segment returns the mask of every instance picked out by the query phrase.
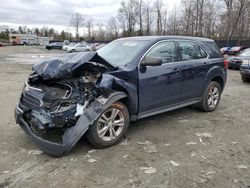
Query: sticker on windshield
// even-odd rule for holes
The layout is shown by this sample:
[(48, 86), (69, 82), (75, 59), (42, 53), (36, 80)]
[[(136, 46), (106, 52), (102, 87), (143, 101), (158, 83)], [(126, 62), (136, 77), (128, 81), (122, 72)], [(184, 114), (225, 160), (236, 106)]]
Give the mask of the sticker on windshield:
[(133, 42), (127, 42), (122, 44), (125, 46), (129, 46), (133, 47), (137, 45), (137, 43)]

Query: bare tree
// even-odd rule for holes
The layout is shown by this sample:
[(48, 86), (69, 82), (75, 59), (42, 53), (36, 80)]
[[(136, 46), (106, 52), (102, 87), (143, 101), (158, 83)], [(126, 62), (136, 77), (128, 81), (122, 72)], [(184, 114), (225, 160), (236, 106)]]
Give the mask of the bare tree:
[(157, 21), (157, 35), (162, 35), (162, 9), (163, 5), (162, 0), (156, 0), (154, 4), (155, 9), (156, 13)]
[(98, 36), (97, 39), (101, 41), (104, 41), (105, 39), (105, 30), (102, 28), (104, 27), (103, 23), (98, 23), (97, 25), (98, 29), (98, 33), (97, 31)]
[(123, 26), (126, 26), (127, 34), (128, 36), (132, 36), (133, 35), (135, 30), (135, 26), (137, 22), (136, 18), (137, 18), (139, 13), (138, 8), (138, 1), (136, 0), (128, 0), (127, 2), (123, 1), (121, 2), (121, 6), (118, 12), (119, 21), (120, 19), (122, 22), (122, 24), (126, 24)]
[(91, 40), (91, 36), (92, 38), (91, 34), (93, 29), (93, 19), (91, 18), (89, 18), (86, 23), (87, 28), (88, 32), (88, 40)]
[(150, 1), (148, 1), (145, 5), (144, 11), (145, 13), (145, 21), (146, 29), (145, 33), (146, 35), (150, 35), (151, 31), (152, 24), (154, 20), (153, 12), (153, 8), (151, 4), (150, 5)]
[[(245, 10), (245, 8), (250, 6), (250, 1), (248, 0), (237, 0), (236, 5), (237, 6), (236, 15), (235, 21), (233, 23), (232, 27), (230, 27), (230, 28), (227, 40), (228, 46), (229, 44), (229, 43), (233, 35), (238, 24), (238, 23), (243, 11)], [(225, 0), (226, 3), (227, 0)]]
[(76, 34), (76, 38), (78, 41), (79, 37), (79, 28), (81, 28), (84, 24), (84, 19), (83, 15), (79, 14), (80, 13), (76, 13), (71, 16), (70, 25), (75, 28)]
[(194, 35), (194, 14), (193, 3), (191, 1), (187, 0), (183, 0), (182, 2), (183, 6), (182, 21), (185, 36), (186, 35), (192, 35), (190, 36)]
[(143, 35), (143, 19), (142, 21), (143, 11), (142, 13), (143, 9), (143, 1), (141, 0), (139, 0), (139, 30), (138, 35)]
[(119, 37), (118, 36), (118, 31), (119, 33), (118, 28), (117, 21), (115, 17), (111, 17), (108, 22), (108, 26), (107, 26), (110, 33), (109, 32), (110, 36), (111, 39)]
[(229, 38), (230, 32), (230, 30), (232, 26), (232, 18), (233, 14), (232, 16), (233, 8), (233, 0), (224, 0), (224, 2), (226, 6), (227, 11), (226, 14), (227, 21), (226, 25), (227, 23), (226, 28), (227, 28), (226, 32), (227, 38)]

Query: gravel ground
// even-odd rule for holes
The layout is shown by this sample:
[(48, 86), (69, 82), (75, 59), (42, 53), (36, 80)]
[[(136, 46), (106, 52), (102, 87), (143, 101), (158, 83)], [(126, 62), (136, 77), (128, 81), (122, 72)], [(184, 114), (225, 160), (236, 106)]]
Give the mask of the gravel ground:
[(228, 81), (218, 108), (214, 113), (204, 113), (190, 107), (151, 117), (132, 123), (126, 137), (121, 143), (108, 149), (96, 150), (86, 142), (85, 138), (81, 139), (74, 149), (64, 157), (58, 158), (53, 158), (41, 152), (26, 136), (19, 126), (15, 124), (13, 112), (18, 100), (24, 80), (31, 71), (31, 66), (26, 63), (37, 62), (42, 58), (50, 57), (60, 53), (60, 51), (48, 51), (40, 47), (2, 47), (0, 51), (0, 129), (0, 187), (100, 187), (165, 187), (203, 187), (209, 188), (213, 187), (224, 188), (235, 187), (250, 188), (250, 97), (249, 93), (250, 85), (242, 82), (238, 71), (228, 71)]

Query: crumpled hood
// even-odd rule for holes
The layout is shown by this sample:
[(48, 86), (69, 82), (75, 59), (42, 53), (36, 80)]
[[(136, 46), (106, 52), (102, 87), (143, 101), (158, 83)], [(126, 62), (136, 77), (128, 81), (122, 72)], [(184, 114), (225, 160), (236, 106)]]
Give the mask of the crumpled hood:
[(78, 72), (85, 69), (88, 63), (91, 62), (99, 63), (99, 64), (103, 65), (109, 69), (114, 69), (114, 67), (107, 62), (96, 53), (98, 52), (82, 52), (78, 53), (66, 54), (56, 58), (50, 59), (45, 60), (39, 63), (33, 65), (33, 70), (41, 77), (45, 80), (56, 79), (68, 78), (73, 76)]

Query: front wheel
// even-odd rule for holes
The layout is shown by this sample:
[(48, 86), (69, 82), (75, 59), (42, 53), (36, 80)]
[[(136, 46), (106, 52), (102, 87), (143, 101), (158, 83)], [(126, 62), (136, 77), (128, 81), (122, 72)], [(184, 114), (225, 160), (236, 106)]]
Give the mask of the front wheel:
[(87, 133), (87, 138), (90, 143), (95, 146), (99, 148), (106, 148), (114, 145), (118, 143), (123, 137), (127, 131), (127, 130), (129, 126), (129, 113), (126, 106), (123, 103), (119, 102), (114, 102), (108, 109), (103, 112), (93, 125), (91, 125)]
[(199, 108), (203, 111), (208, 112), (214, 111), (217, 107), (219, 103), (221, 94), (221, 88), (218, 82), (212, 81), (207, 87), (203, 95), (202, 100), (199, 104)]

